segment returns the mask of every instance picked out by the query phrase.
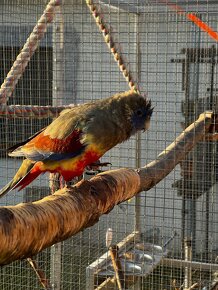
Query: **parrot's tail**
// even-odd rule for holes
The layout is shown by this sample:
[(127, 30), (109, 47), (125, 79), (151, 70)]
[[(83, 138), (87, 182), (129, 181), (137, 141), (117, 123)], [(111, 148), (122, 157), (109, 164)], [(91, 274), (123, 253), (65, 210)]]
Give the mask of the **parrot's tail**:
[(1, 197), (12, 190), (18, 187), (19, 187), (19, 190), (23, 189), (25, 187), (37, 177), (42, 172), (39, 170), (34, 170), (34, 165), (36, 164), (26, 158), (12, 180), (0, 190), (0, 197)]

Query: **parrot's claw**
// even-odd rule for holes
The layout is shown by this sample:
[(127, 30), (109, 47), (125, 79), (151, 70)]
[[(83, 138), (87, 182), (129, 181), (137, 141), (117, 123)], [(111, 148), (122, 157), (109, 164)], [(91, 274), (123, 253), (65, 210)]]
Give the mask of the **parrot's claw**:
[(70, 188), (71, 186), (71, 182), (65, 182), (65, 188)]
[(99, 162), (101, 161), (93, 163), (92, 162), (91, 166), (94, 166), (105, 167), (113, 164), (109, 162)]
[(110, 165), (113, 165), (109, 162), (100, 162), (100, 160), (99, 160), (95, 162), (90, 164), (90, 165), (87, 166), (87, 169), (90, 170), (97, 171), (101, 172), (102, 171), (98, 168), (101, 167), (106, 167)]

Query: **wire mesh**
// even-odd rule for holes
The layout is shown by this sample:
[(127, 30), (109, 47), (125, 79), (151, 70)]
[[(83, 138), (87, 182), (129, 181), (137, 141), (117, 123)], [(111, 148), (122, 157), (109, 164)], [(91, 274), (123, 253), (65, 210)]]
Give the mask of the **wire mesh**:
[[(113, 229), (113, 244), (119, 243), (136, 229), (140, 231), (140, 243), (159, 246), (162, 250), (159, 261), (153, 248), (148, 252), (143, 248), (142, 253), (155, 257), (151, 263), (144, 261), (143, 266), (151, 265), (150, 270), (137, 272), (138, 267), (128, 273), (127, 264), (131, 262), (137, 267), (137, 261), (125, 258), (125, 271), (133, 281), (126, 289), (163, 290), (189, 289), (194, 283), (198, 283), (196, 289), (216, 289), (218, 265), (217, 186), (217, 147), (215, 142), (206, 143), (200, 142), (181, 164), (156, 186), (147, 192), (141, 193), (137, 201), (133, 200), (127, 202), (121, 207), (115, 207), (111, 213), (102, 217), (96, 225), (61, 243), (58, 253), (50, 249), (45, 250), (36, 257), (36, 261), (49, 279), (53, 289), (95, 289), (108, 278), (115, 276), (106, 255), (105, 265), (100, 265), (97, 259), (107, 252), (105, 236), (108, 227)], [(135, 137), (109, 151), (101, 160), (111, 163), (110, 169), (125, 167), (135, 168), (155, 160), (158, 154), (171, 143), (182, 130), (195, 120), (200, 113), (206, 110), (217, 110), (217, 61), (218, 51), (216, 35), (218, 28), (218, 1), (174, 1), (152, 0), (148, 1), (114, 0), (103, 0), (95, 3), (100, 10), (100, 14), (111, 33), (128, 69), (134, 77), (141, 92), (146, 94), (155, 107), (150, 130)], [(79, 0), (64, 0), (57, 9), (54, 21), (48, 25), (47, 31), (8, 101), (7, 105), (58, 106), (83, 103), (91, 100), (100, 99), (121, 91), (128, 90), (128, 84), (121, 73), (96, 24), (85, 1)], [(9, 70), (44, 10), (48, 2), (43, 0), (33, 2), (28, 0), (10, 1), (3, 0), (0, 4), (0, 81), (3, 82)], [(0, 115), (1, 137), (0, 182), (1, 188), (14, 176), (22, 160), (8, 158), (5, 149), (24, 140), (51, 122), (52, 118), (18, 118), (5, 115)], [(40, 289), (40, 283), (27, 261), (23, 260), (11, 264), (1, 269), (0, 287), (5, 290), (14, 289)], [(12, 191), (0, 200), (1, 205), (14, 204), (36, 200), (50, 193), (48, 175), (43, 175), (21, 192)], [(126, 253), (135, 247), (138, 242), (137, 238), (124, 246)], [(199, 18), (209, 29), (188, 17), (190, 13)], [(116, 289), (116, 283), (112, 284), (98, 289)], [(87, 269), (95, 269), (87, 279)], [(185, 259), (191, 259), (191, 264), (185, 263)], [(94, 263), (98, 269), (89, 267)]]

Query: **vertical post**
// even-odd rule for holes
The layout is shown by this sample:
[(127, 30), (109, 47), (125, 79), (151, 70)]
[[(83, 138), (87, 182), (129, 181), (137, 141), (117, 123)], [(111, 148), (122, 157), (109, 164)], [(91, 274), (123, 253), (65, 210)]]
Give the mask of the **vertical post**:
[[(199, 54), (200, 52), (200, 41), (201, 31), (199, 28), (195, 33), (195, 39), (191, 41), (195, 44), (192, 51), (191, 49), (186, 51), (185, 74), (186, 72), (185, 81), (185, 98), (187, 111), (185, 113), (185, 125), (186, 127), (195, 120), (198, 114), (199, 114), (198, 109), (197, 103), (199, 96), (199, 67), (200, 65), (198, 61), (194, 62), (193, 63), (194, 53)], [(196, 215), (196, 197), (192, 195), (188, 192), (184, 191), (183, 212), (182, 211), (184, 221), (183, 222), (184, 226), (182, 235), (184, 240), (192, 238), (192, 250), (194, 255), (195, 249)], [(194, 155), (194, 162), (196, 161), (196, 157)], [(192, 108), (190, 108), (190, 104), (192, 104)], [(190, 35), (193, 37), (193, 34)]]
[[(139, 22), (140, 14), (135, 14), (135, 35), (136, 55), (136, 79), (138, 90), (141, 80), (141, 47), (140, 42), (139, 27), (140, 23)], [(139, 193), (135, 198), (135, 223), (134, 228), (135, 226), (135, 232), (137, 232), (136, 239), (140, 239), (141, 229), (141, 193)], [(135, 160), (135, 164), (136, 168), (141, 168), (141, 134), (139, 131), (136, 136), (136, 145)], [(142, 279), (140, 276), (139, 279), (136, 279), (136, 283), (134, 283), (134, 289), (141, 289), (142, 287)]]
[[(53, 105), (58, 106), (62, 105), (63, 101), (64, 91), (64, 26), (62, 10), (61, 4), (60, 6), (56, 7), (57, 11), (55, 19), (53, 23), (53, 38), (52, 36), (53, 42)], [(57, 243), (51, 247), (51, 256), (50, 279), (53, 290), (61, 290), (61, 285), (62, 251), (62, 243)], [(50, 187), (54, 193), (60, 187), (60, 178), (59, 174), (50, 174)]]
[[(191, 266), (187, 266), (185, 267), (184, 284), (184, 290), (189, 290), (192, 285), (192, 270)], [(191, 239), (188, 239), (188, 238), (184, 240), (185, 259), (185, 261), (192, 261), (192, 250)]]
[[(141, 80), (141, 50), (140, 46), (139, 27), (139, 19), (140, 15), (139, 14), (135, 14), (135, 36), (136, 56), (136, 78), (138, 88)], [(139, 193), (135, 198), (135, 226), (134, 224), (135, 229), (134, 230), (140, 234), (141, 232), (141, 220), (140, 222), (141, 214), (141, 194)], [(135, 160), (135, 164), (136, 168), (140, 168), (141, 166), (141, 134), (139, 131), (136, 136), (136, 143)]]
[[(198, 60), (192, 64), (194, 56), (193, 53), (200, 54), (200, 45), (201, 31), (199, 28), (194, 35), (194, 37), (191, 33), (191, 37), (196, 38), (191, 41), (195, 44), (193, 48), (193, 52), (188, 50), (186, 56), (186, 71), (185, 94), (185, 98), (187, 106), (186, 118), (185, 123), (186, 127), (195, 119), (197, 114), (199, 113), (197, 103), (198, 105), (199, 91), (199, 73), (200, 69)], [(182, 235), (184, 244), (184, 259), (187, 261), (192, 261), (192, 256), (195, 255), (196, 233), (196, 198), (194, 194), (190, 195), (189, 188), (188, 190), (184, 190), (182, 210), (182, 218), (183, 220), (182, 225), (183, 227), (182, 231), (183, 231)], [(192, 267), (186, 265), (184, 275), (184, 290), (188, 290), (192, 285)], [(194, 104), (193, 112), (190, 109), (190, 103)], [(196, 156), (194, 156), (194, 162), (196, 162)]]
[(61, 5), (56, 8), (57, 10), (55, 18), (53, 24), (53, 34), (52, 38), (53, 46), (53, 105), (55, 106), (59, 106), (63, 105), (63, 100), (65, 88), (65, 81), (64, 74), (65, 68), (64, 59), (64, 18), (62, 10), (62, 6)]
[[(210, 190), (206, 190), (206, 203), (205, 201), (206, 214), (205, 221), (206, 219), (205, 228), (205, 257), (204, 257), (206, 262), (209, 262), (209, 237), (210, 217)], [(215, 67), (216, 63), (215, 61), (216, 53), (216, 49), (214, 45), (212, 45), (211, 50), (211, 68), (210, 89), (210, 96), (208, 109), (213, 110), (215, 109), (214, 90), (214, 85)], [(206, 171), (209, 172), (212, 183), (214, 181), (216, 177), (215, 178), (216, 152), (216, 146), (213, 141), (208, 143), (208, 147), (207, 149), (210, 153), (208, 157), (207, 163), (207, 167)], [(212, 171), (210, 167), (212, 163)]]

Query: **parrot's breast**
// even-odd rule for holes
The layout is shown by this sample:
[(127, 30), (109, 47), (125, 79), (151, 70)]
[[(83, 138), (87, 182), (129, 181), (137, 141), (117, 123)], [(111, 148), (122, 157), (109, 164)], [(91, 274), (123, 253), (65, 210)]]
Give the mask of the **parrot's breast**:
[(42, 162), (44, 161), (36, 162), (38, 163), (34, 166), (37, 166), (39, 170), (43, 172), (48, 171), (53, 173), (55, 172), (59, 172), (63, 177), (65, 181), (69, 181), (73, 179), (74, 177), (82, 175), (83, 172), (86, 166), (97, 161), (103, 154), (105, 152), (103, 152), (95, 145), (89, 145), (84, 151), (83, 153), (77, 156), (70, 159), (66, 159), (61, 161), (48, 161)]

